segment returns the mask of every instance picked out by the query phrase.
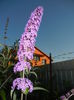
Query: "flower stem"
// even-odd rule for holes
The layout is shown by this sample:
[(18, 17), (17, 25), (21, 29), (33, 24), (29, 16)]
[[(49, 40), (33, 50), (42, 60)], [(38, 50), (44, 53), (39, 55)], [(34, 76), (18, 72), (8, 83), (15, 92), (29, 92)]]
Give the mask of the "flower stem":
[[(21, 92), (21, 100), (23, 100), (23, 92)], [(24, 79), (24, 71), (23, 69), (22, 76)]]
[(27, 100), (27, 95), (25, 95), (25, 100)]
[(23, 100), (23, 93), (21, 91), (21, 100)]

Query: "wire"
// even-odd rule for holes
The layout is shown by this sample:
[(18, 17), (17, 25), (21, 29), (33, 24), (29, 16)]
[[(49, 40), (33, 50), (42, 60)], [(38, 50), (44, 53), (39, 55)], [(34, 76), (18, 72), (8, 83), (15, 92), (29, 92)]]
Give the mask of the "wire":
[(55, 60), (59, 61), (59, 60), (63, 61), (64, 60), (69, 60), (74, 59), (74, 51), (66, 53), (64, 53), (60, 54), (56, 56), (53, 56), (52, 58), (55, 62)]
[(66, 56), (74, 53), (74, 52), (67, 52), (69, 53), (65, 53), (52, 57), (54, 58), (62, 56)]

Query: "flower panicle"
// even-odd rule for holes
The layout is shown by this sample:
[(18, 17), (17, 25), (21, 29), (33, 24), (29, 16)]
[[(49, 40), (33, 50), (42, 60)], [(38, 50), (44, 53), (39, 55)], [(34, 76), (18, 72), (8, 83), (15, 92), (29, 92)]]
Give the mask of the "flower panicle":
[[(30, 61), (29, 63), (28, 61), (33, 59), (33, 55), (35, 48), (34, 48), (36, 40), (35, 38), (37, 37), (37, 33), (42, 19), (43, 13), (43, 7), (40, 6), (38, 7), (32, 12), (27, 24), (26, 25), (26, 26), (22, 35), (19, 42), (19, 48), (17, 52), (18, 61), (15, 65), (13, 71), (14, 69), (14, 73), (23, 71), (27, 70), (30, 71), (31, 69)], [(33, 83), (27, 78), (16, 78), (13, 82), (13, 85), (12, 87), (13, 91), (16, 87), (17, 90), (26, 91), (28, 89), (29, 92), (32, 92), (33, 90)]]
[(28, 89), (30, 93), (31, 92), (33, 91), (33, 84), (29, 79), (25, 78), (16, 78), (13, 82), (12, 90), (13, 88), (13, 91), (16, 87), (17, 90), (27, 91), (25, 90)]

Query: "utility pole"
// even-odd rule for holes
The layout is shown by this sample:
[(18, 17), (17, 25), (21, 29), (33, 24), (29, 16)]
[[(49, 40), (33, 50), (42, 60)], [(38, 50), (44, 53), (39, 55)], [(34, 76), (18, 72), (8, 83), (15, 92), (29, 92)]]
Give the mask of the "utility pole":
[(49, 56), (50, 56), (50, 62), (49, 66), (50, 78), (50, 90), (51, 100), (52, 98), (53, 92), (53, 88), (52, 75), (52, 59), (51, 52)]

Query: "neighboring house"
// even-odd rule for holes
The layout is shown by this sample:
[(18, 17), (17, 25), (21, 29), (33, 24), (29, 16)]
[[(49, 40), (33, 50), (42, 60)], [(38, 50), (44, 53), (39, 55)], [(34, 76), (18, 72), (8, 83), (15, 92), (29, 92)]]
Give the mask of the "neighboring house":
[(31, 62), (33, 67), (36, 66), (41, 66), (46, 64), (50, 64), (50, 57), (49, 57), (39, 49), (36, 47), (35, 46), (35, 50), (33, 60)]
[[(33, 58), (30, 62), (33, 67), (36, 66), (40, 66), (48, 64), (50, 64), (50, 57), (46, 55), (46, 54), (36, 47), (35, 48), (35, 52), (34, 50)], [(12, 51), (16, 51), (16, 54), (15, 60), (17, 61), (18, 59), (17, 54), (17, 50), (12, 49), (11, 48), (11, 54), (13, 54), (13, 52)], [(17, 46), (15, 46), (16, 48), (17, 49)], [(14, 52), (14, 53), (15, 53), (15, 52)]]

